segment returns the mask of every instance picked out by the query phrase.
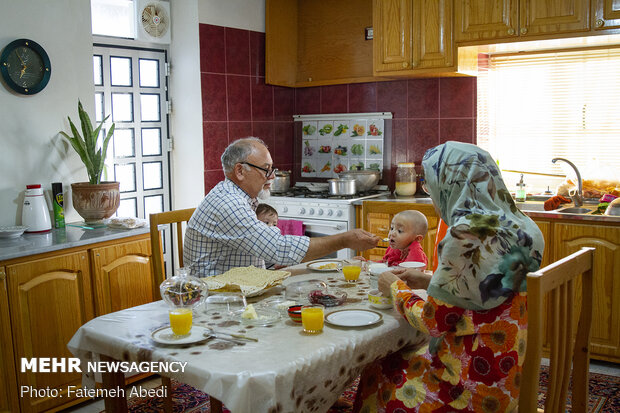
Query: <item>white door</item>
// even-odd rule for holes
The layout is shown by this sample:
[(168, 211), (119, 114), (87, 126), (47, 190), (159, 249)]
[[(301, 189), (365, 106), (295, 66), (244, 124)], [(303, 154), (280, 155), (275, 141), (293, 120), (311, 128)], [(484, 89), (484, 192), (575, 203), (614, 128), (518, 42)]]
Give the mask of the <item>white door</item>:
[[(124, 216), (144, 218), (148, 220), (149, 214), (170, 210), (170, 181), (169, 152), (171, 147), (168, 126), (167, 76), (167, 55), (165, 50), (143, 49), (95, 44), (93, 59), (94, 69), (96, 118), (98, 122), (110, 115), (109, 121), (115, 122), (114, 135), (109, 145), (106, 160), (106, 169), (101, 180), (115, 180), (120, 182), (121, 202), (115, 216)], [(171, 246), (169, 230), (164, 230), (164, 248), (167, 274), (171, 274)]]

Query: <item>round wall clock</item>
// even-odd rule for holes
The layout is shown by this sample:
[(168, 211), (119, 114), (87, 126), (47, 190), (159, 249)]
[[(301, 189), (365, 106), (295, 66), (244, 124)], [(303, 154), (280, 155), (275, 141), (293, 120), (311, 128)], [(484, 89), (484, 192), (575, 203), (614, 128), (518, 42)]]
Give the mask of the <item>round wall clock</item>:
[(51, 73), (51, 66), (49, 58), (44, 49), (37, 43), (31, 40), (25, 39), (19, 39), (10, 43), (4, 48), (0, 57), (0, 72), (7, 86), (16, 92), (21, 94), (30, 95), (38, 93), (46, 86), (49, 81)]

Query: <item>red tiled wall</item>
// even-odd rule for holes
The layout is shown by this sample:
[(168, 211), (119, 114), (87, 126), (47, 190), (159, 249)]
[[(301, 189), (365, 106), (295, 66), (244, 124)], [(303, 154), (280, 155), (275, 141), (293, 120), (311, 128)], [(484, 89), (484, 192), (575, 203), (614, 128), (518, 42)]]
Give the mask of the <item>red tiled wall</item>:
[(269, 147), (275, 164), (280, 169), (293, 169), (293, 114), (384, 112), (393, 112), (392, 143), (392, 172), (398, 162), (406, 161), (420, 163), (425, 150), (448, 140), (476, 143), (476, 78), (446, 78), (405, 80), (292, 89), (265, 84), (264, 55), (265, 33), (200, 24), (200, 45), (203, 118), (203, 142), (205, 158), (205, 193), (223, 178), (220, 160), (221, 153), (229, 143), (241, 137), (256, 136), (264, 140)]

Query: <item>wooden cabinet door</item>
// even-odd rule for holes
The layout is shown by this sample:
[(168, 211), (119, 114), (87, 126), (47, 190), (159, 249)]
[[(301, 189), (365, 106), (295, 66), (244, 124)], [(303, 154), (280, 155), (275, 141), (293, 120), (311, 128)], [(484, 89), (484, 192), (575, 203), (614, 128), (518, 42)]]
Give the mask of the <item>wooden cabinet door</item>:
[[(595, 247), (594, 270), (593, 274), (594, 284), (593, 316), (592, 323), (591, 350), (593, 357), (616, 362), (620, 362), (620, 278), (618, 272), (620, 265), (620, 227), (574, 224), (556, 224), (554, 228), (554, 255), (556, 260), (564, 257), (584, 247)], [(580, 308), (580, 298), (574, 304), (574, 308)], [(576, 290), (580, 291), (580, 286), (576, 286)]]
[(520, 17), (519, 32), (519, 36), (530, 36), (588, 31), (590, 27), (590, 20), (589, 16), (590, 8), (590, 0), (520, 0), (520, 9), (519, 13)]
[(456, 0), (455, 7), (455, 37), (456, 43), (462, 43), (493, 40), (513, 37), (516, 35), (518, 27), (518, 0), (507, 0), (503, 1), (491, 0)]
[(95, 290), (96, 315), (101, 315), (144, 304), (154, 301), (154, 297), (158, 297), (156, 290), (160, 287), (154, 284), (151, 262), (151, 249), (150, 240), (146, 239), (92, 249), (91, 253)]
[(373, 7), (373, 27), (374, 45), (373, 49), (374, 63), (374, 73), (382, 72), (406, 70), (411, 68), (412, 58), (412, 0), (374, 0)]
[[(88, 258), (86, 251), (83, 251), (7, 266), (7, 274), (12, 330), (15, 348), (15, 359), (39, 357), (56, 358), (68, 358), (73, 356), (67, 348), (67, 344), (80, 326), (94, 317)], [(18, 386), (31, 386), (38, 389), (58, 389), (60, 397), (50, 397), (32, 398), (26, 395), (20, 399), (21, 411), (42, 411), (68, 402), (72, 399), (67, 394), (68, 385), (81, 386), (81, 373), (74, 372), (38, 373), (29, 372), (21, 373), (18, 366)]]
[(0, 350), (0, 412), (19, 411), (18, 391), (13, 354), (13, 348), (8, 298), (8, 290), (5, 267), (0, 267), (0, 342), (2, 342), (2, 347)]
[(593, 0), (593, 21), (592, 28), (596, 30), (601, 30), (616, 29), (620, 28), (620, 0)]
[(549, 221), (545, 221), (535, 220), (535, 222), (541, 231), (544, 239), (545, 243), (541, 265), (541, 268), (554, 262), (553, 252), (552, 247), (553, 243), (551, 237), (551, 224)]
[(454, 66), (455, 46), (453, 35), (453, 0), (416, 0), (413, 4), (413, 52), (412, 69), (422, 69), (445, 68)]

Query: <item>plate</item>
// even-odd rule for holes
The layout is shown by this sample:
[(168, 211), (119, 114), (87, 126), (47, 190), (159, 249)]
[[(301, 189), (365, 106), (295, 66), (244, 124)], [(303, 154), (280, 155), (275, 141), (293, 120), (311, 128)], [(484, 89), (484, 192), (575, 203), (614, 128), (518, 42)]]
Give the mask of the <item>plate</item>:
[(426, 268), (427, 264), (426, 264), (422, 262), (410, 261), (406, 261), (399, 264), (398, 263), (398, 267), (419, 269)]
[(269, 309), (255, 307), (256, 312), (259, 318), (255, 319), (247, 319), (240, 317), (243, 311), (239, 311), (235, 312), (235, 318), (239, 320), (242, 324), (246, 325), (257, 326), (267, 326), (275, 323), (279, 321), (281, 317), (280, 313), (278, 311)]
[[(321, 259), (323, 260), (318, 260), (310, 262), (306, 265), (307, 267), (308, 268), (314, 271), (325, 272), (338, 271), (337, 266), (341, 261), (342, 260), (328, 259)], [(322, 266), (326, 266), (330, 264), (334, 264), (333, 268), (321, 268)]]
[(380, 322), (383, 316), (379, 313), (374, 311), (361, 309), (344, 309), (331, 312), (325, 316), (325, 321), (328, 323), (335, 326), (346, 327), (363, 327), (373, 325)]
[(22, 235), (28, 228), (27, 226), (0, 226), (0, 238), (16, 238)]
[(201, 326), (193, 325), (188, 335), (178, 337), (173, 334), (171, 327), (163, 327), (152, 332), (151, 337), (155, 342), (163, 344), (184, 344), (193, 343), (206, 340), (210, 337), (205, 336), (205, 333), (209, 334), (209, 329)]

